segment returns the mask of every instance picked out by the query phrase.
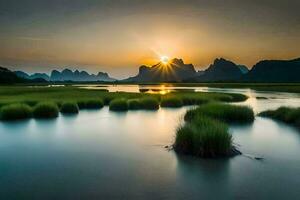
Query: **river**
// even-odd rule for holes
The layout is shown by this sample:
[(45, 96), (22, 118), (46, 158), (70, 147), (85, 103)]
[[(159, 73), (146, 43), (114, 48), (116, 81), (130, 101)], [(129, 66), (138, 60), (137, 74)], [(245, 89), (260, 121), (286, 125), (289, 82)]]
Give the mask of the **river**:
[[(230, 126), (230, 130), (235, 142), (244, 154), (259, 156), (264, 160), (254, 160), (247, 156), (238, 156), (228, 159), (201, 159), (190, 156), (176, 155), (175, 151), (170, 151), (164, 147), (173, 143), (176, 129), (188, 107), (176, 109), (161, 108), (157, 111), (129, 111), (125, 113), (110, 112), (106, 106), (100, 110), (84, 110), (75, 116), (60, 116), (53, 120), (37, 120), (33, 119), (12, 123), (0, 122), (0, 199), (141, 199), (293, 199), (300, 199), (300, 131), (288, 125), (265, 118), (257, 117), (252, 124), (240, 126), (236, 125)], [(191, 89), (197, 91), (244, 93), (249, 96), (248, 100), (239, 104), (251, 106), (256, 113), (268, 109), (273, 109), (283, 105), (288, 106), (300, 106), (300, 94), (269, 92), (260, 92), (249, 89), (228, 89), (201, 87), (177, 88), (154, 86), (147, 86), (147, 92), (153, 92), (166, 93), (175, 89)], [(122, 91), (139, 92), (141, 88), (137, 85), (129, 86), (111, 86), (105, 87), (95, 87), (87, 89), (107, 88), (111, 91)]]

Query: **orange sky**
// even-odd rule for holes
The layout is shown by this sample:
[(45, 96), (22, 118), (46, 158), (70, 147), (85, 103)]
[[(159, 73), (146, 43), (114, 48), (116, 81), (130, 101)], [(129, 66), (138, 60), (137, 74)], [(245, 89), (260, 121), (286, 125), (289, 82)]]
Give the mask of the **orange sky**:
[(160, 55), (182, 58), (186, 63), (192, 63), (198, 68), (205, 68), (217, 57), (224, 57), (240, 64), (251, 66), (261, 59), (287, 59), (300, 57), (300, 17), (295, 8), (300, 6), (298, 1), (272, 1), (272, 5), (267, 1), (240, 1), (230, 0), (225, 4), (220, 1), (170, 1), (162, 2), (158, 1), (148, 2), (136, 1), (112, 3), (105, 1), (94, 1), (90, 4), (79, 1), (68, 5), (64, 5), (55, 0), (51, 3), (42, 0), (37, 5), (36, 1), (28, 4), (25, 10), (18, 0), (9, 2), (4, 9), (0, 4), (0, 10), (3, 16), (0, 22), (0, 40), (1, 44), (0, 53), (0, 64), (13, 69), (20, 69), (31, 72), (48, 72), (53, 69), (60, 69), (67, 67), (88, 70), (92, 72), (101, 71), (106, 71), (116, 77), (123, 77), (136, 74), (138, 65), (145, 64), (153, 64), (158, 62)]

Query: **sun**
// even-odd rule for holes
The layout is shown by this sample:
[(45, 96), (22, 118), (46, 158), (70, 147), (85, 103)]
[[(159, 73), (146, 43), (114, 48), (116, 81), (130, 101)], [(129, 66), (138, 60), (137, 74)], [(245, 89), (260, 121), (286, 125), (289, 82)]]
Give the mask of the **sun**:
[(161, 56), (160, 59), (161, 62), (165, 65), (169, 63), (169, 57), (167, 56)]

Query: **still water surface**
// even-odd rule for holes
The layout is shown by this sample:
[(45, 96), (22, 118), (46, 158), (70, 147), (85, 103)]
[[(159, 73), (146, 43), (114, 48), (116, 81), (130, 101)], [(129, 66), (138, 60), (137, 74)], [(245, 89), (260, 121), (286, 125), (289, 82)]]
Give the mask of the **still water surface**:
[[(54, 120), (30, 120), (13, 123), (6, 123), (0, 122), (0, 199), (174, 199), (300, 199), (300, 132), (293, 127), (257, 116), (253, 124), (244, 126), (231, 126), (230, 131), (243, 153), (265, 157), (262, 161), (253, 160), (245, 156), (239, 156), (229, 159), (223, 159), (211, 160), (177, 155), (172, 151), (165, 150), (164, 146), (172, 144), (176, 128), (181, 121), (187, 108), (173, 109), (162, 109), (153, 112), (145, 111), (131, 111), (124, 113), (110, 112), (107, 107), (100, 110), (88, 111), (81, 111), (79, 115), (73, 116), (60, 116)], [(247, 89), (229, 89), (197, 88), (197, 91), (208, 91), (237, 92), (246, 94), (251, 97), (245, 102), (239, 104), (251, 105), (256, 112), (285, 105), (294, 106), (300, 106), (300, 96), (295, 94), (268, 92), (257, 92)], [(269, 98), (257, 100), (257, 96)]]

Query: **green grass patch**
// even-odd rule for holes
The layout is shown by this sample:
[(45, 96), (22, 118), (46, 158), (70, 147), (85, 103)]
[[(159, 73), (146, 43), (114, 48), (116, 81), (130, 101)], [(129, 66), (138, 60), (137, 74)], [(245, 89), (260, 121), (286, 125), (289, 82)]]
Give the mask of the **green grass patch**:
[(179, 153), (189, 154), (201, 157), (213, 157), (228, 156), (232, 155), (237, 152), (234, 148), (232, 144), (232, 136), (228, 132), (228, 126), (224, 123), (220, 121), (212, 119), (208, 117), (204, 116), (198, 116), (197, 121), (188, 122), (178, 128), (176, 134), (175, 142), (173, 146), (175, 151)]
[(2, 107), (1, 106), (0, 113), (0, 119), (3, 120), (16, 120), (30, 118), (32, 115), (32, 111), (31, 107), (25, 104), (12, 104), (10, 105), (6, 105)]
[(100, 99), (91, 99), (87, 100), (82, 100), (77, 102), (79, 108), (82, 109), (99, 109), (103, 107), (104, 106), (104, 102)]
[(227, 93), (229, 94), (218, 97), (218, 100), (224, 102), (242, 102), (248, 99), (248, 97), (242, 94), (236, 93)]
[(199, 97), (195, 95), (184, 95), (186, 96), (182, 96), (182, 100), (184, 105), (199, 105), (207, 103), (210, 101), (209, 98), (203, 97)]
[(158, 110), (159, 108), (159, 102), (157, 98), (151, 97), (144, 97), (146, 98), (142, 98), (140, 99), (141, 107), (142, 109), (149, 110)]
[(38, 103), (33, 109), (33, 116), (36, 118), (56, 118), (58, 116), (59, 110), (58, 106), (54, 103), (48, 102), (41, 102), (43, 103)]
[(122, 98), (118, 99), (114, 99), (111, 101), (110, 102), (109, 106), (109, 110), (116, 111), (127, 111), (128, 109), (128, 104), (126, 99)]
[(23, 105), (23, 103), (32, 107), (36, 105), (38, 102), (39, 101), (33, 100), (24, 100), (26, 101), (22, 102)]
[(185, 121), (191, 121), (196, 119), (197, 121), (197, 117), (200, 116), (200, 117), (204, 115), (215, 119), (230, 123), (245, 123), (252, 122), (254, 119), (254, 113), (252, 109), (246, 106), (240, 106), (227, 104), (215, 103), (210, 103), (198, 107), (194, 109), (189, 110), (184, 117)]
[(15, 103), (24, 103), (33, 106), (40, 102), (50, 101), (59, 103), (66, 102), (74, 101), (78, 103), (79, 108), (86, 108), (86, 101), (91, 100), (103, 100), (104, 105), (109, 105), (110, 101), (117, 98), (132, 99), (151, 98), (149, 97), (158, 99), (161, 97), (167, 97), (171, 96), (176, 97), (182, 99), (184, 105), (197, 105), (211, 101), (235, 101), (244, 99), (248, 98), (244, 95), (239, 95), (241, 98), (237, 98), (238, 94), (213, 93), (207, 92), (190, 92), (186, 91), (180, 92), (173, 92), (169, 94), (164, 95), (156, 94), (138, 93), (122, 92), (109, 92), (96, 90), (84, 89), (77, 87), (73, 86), (55, 87), (37, 86), (33, 87), (29, 86), (0, 86), (0, 106)]
[(79, 108), (77, 104), (78, 103), (72, 102), (64, 102), (61, 106), (60, 111), (61, 113), (68, 114), (77, 114), (79, 112)]
[(202, 157), (216, 157), (231, 156), (241, 154), (233, 145), (231, 133), (229, 135), (227, 122), (232, 123), (241, 123), (252, 122), (254, 119), (254, 115), (253, 111), (250, 107), (218, 103), (214, 102), (198, 106), (198, 107), (187, 111), (184, 117), (186, 123), (177, 129), (174, 147), (175, 151), (181, 153), (190, 154)]
[(117, 97), (112, 96), (108, 95), (110, 96), (105, 96), (103, 97), (103, 101), (104, 105), (109, 105), (110, 101), (111, 101), (115, 98), (119, 98)]
[(128, 105), (128, 109), (131, 110), (137, 110), (142, 108), (142, 107), (141, 103), (139, 99), (130, 99), (127, 101)]
[(293, 125), (299, 128), (300, 128), (300, 107), (296, 108), (286, 107), (281, 107), (275, 110), (269, 110), (259, 113), (259, 116), (272, 118), (273, 119), (285, 122), (285, 123)]
[(161, 100), (161, 107), (172, 107), (176, 108), (181, 107), (183, 106), (183, 102), (181, 98), (177, 97), (173, 96), (175, 97), (169, 96), (171, 97), (162, 97)]

